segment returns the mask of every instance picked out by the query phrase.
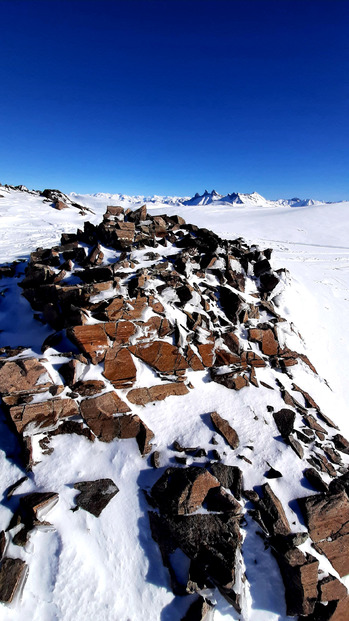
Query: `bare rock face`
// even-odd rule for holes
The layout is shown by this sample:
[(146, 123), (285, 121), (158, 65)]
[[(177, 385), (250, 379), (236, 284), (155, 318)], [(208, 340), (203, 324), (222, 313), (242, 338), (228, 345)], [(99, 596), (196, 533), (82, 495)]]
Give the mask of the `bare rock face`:
[(318, 596), (317, 586), (318, 578), (318, 561), (311, 555), (306, 555), (297, 548), (293, 548), (284, 554), (276, 554), (276, 556), (280, 569), (285, 587), (285, 591), (287, 610), (287, 614), (291, 616), (298, 615), (307, 615), (313, 613)]
[(184, 357), (182, 356), (177, 348), (164, 341), (156, 341), (149, 344), (139, 344), (135, 346), (129, 347), (130, 351), (139, 358), (161, 373), (168, 374), (174, 374), (179, 371), (186, 370), (189, 366)]
[(338, 601), (346, 599), (348, 593), (345, 585), (332, 575), (328, 575), (319, 582), (320, 598), (322, 602)]
[(188, 388), (182, 383), (175, 383), (171, 383), (156, 385), (149, 388), (138, 388), (130, 390), (127, 394), (127, 399), (132, 403), (138, 405), (145, 405), (150, 402), (163, 400), (170, 396), (175, 396), (184, 395), (189, 392)]
[(169, 569), (171, 574), (170, 553), (179, 548), (193, 561), (201, 567), (206, 578), (211, 579), (222, 589), (222, 593), (227, 596), (232, 592), (235, 581), (235, 573), (236, 555), (241, 543), (241, 537), (238, 517), (222, 514), (175, 515), (170, 518), (151, 512), (149, 513), (152, 535), (159, 545), (163, 558), (164, 563)]
[(349, 545), (349, 501), (346, 492), (344, 491), (335, 494), (320, 494), (302, 499), (298, 500), (309, 530), (310, 537), (316, 545), (316, 549), (325, 554), (341, 577), (349, 573), (349, 557), (348, 553)]
[(32, 433), (39, 433), (42, 429), (56, 425), (59, 420), (79, 414), (79, 409), (77, 403), (72, 399), (58, 399), (52, 399), (42, 402), (31, 404), (27, 404), (11, 407), (9, 411), (12, 420), (19, 434), (29, 430)]
[(239, 438), (236, 432), (225, 419), (224, 419), (216, 412), (212, 412), (210, 416), (214, 427), (224, 438), (231, 447), (232, 449), (236, 449), (239, 445)]
[(0, 361), (0, 393), (4, 395), (9, 394), (37, 393), (42, 392), (54, 385), (53, 381), (44, 365), (38, 359), (32, 358), (26, 358), (13, 361)]
[(117, 345), (114, 346), (108, 350), (105, 357), (105, 369), (103, 375), (108, 379), (109, 379), (115, 388), (122, 388), (131, 386), (136, 379), (136, 368), (131, 355), (127, 348), (121, 348)]
[(200, 507), (206, 497), (209, 490), (214, 487), (219, 487), (219, 482), (205, 469), (198, 467), (190, 467), (186, 468), (168, 468), (152, 488), (152, 497), (158, 506), (164, 514), (177, 515), (192, 513)]
[(22, 559), (4, 558), (0, 567), (0, 602), (7, 603), (7, 604), (11, 603), (27, 572), (27, 565)]
[(72, 390), (77, 393), (83, 397), (88, 397), (93, 396), (99, 393), (105, 389), (105, 385), (103, 381), (99, 380), (87, 380), (83, 381), (79, 381), (72, 385)]
[(85, 510), (97, 517), (99, 517), (101, 513), (114, 496), (118, 493), (119, 489), (111, 479), (101, 479), (94, 481), (86, 481), (75, 483), (74, 488), (80, 492), (76, 498), (76, 506)]
[(26, 528), (31, 529), (34, 527), (34, 523), (41, 520), (41, 517), (47, 513), (58, 501), (58, 494), (55, 492), (35, 492), (25, 495), (20, 498), (19, 508), (14, 515), (10, 523), (10, 528), (14, 526), (15, 524), (20, 523), (24, 524)]

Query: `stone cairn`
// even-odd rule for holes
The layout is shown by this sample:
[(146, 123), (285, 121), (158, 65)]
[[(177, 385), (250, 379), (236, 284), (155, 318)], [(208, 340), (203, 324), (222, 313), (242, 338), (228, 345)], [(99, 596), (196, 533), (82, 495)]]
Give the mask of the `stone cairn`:
[[(320, 576), (318, 559), (298, 548), (309, 536), (316, 551), (326, 556), (340, 577), (349, 572), (349, 530), (348, 475), (340, 455), (349, 454), (349, 444), (308, 393), (294, 383), (291, 390), (299, 393), (301, 404), (285, 389), (281, 376), (300, 363), (317, 372), (307, 357), (279, 343), (284, 320), (278, 313), (272, 300), (282, 286), (284, 270), (273, 271), (270, 262), (271, 251), (248, 245), (241, 239), (224, 241), (211, 231), (191, 225), (178, 216), (149, 216), (145, 206), (135, 211), (110, 205), (98, 227), (85, 221), (84, 230), (62, 235), (60, 246), (33, 251), (20, 286), (39, 320), (50, 325), (55, 331), (43, 344), (41, 357), (25, 349), (0, 349), (0, 393), (5, 414), (21, 445), (23, 462), (28, 470), (33, 468), (32, 438), (41, 433), (39, 444), (43, 454), (51, 454), (50, 439), (57, 434), (83, 434), (90, 442), (135, 438), (142, 456), (147, 457), (154, 468), (159, 467), (159, 453), (152, 447), (153, 433), (138, 415), (132, 414), (132, 405), (141, 405), (188, 393), (192, 389), (186, 370), (208, 371), (210, 380), (235, 391), (260, 386), (255, 369), (267, 366), (274, 370), (284, 407), (277, 412), (268, 406), (282, 438), (301, 460), (307, 448), (304, 475), (318, 493), (298, 500), (308, 531), (293, 533), (281, 503), (267, 482), (259, 493), (245, 489), (240, 468), (222, 464), (217, 450), (212, 451), (213, 458), (200, 466), (187, 466), (187, 456), (206, 457), (206, 450), (174, 443), (178, 465), (165, 470), (147, 495), (151, 533), (159, 548), (175, 594), (191, 594), (192, 602), (184, 619), (206, 619), (214, 606), (203, 592), (216, 587), (240, 613), (242, 593), (237, 577), (241, 570), (241, 524), (245, 507), (262, 529), (261, 535), (276, 557), (284, 583), (288, 615), (315, 621), (340, 621), (349, 618), (348, 595), (343, 583), (333, 575)], [(49, 510), (58, 499), (58, 494), (50, 491), (21, 495), (7, 530), (0, 533), (0, 601), (11, 602), (25, 580), (27, 569), (24, 560), (6, 557), (7, 542), (25, 546), (33, 529), (40, 523), (43, 510)], [(119, 490), (111, 479), (76, 483), (76, 508), (83, 508), (97, 517)], [(211, 412), (211, 423), (233, 452), (239, 447), (239, 435), (218, 412)], [(171, 554), (178, 548), (191, 560), (186, 582), (180, 581), (171, 562)], [(134, 387), (138, 364), (147, 364), (160, 379), (156, 386)], [(55, 383), (44, 355), (52, 347), (66, 359), (59, 368), (61, 383)], [(83, 380), (89, 365), (103, 365), (103, 380)], [(143, 249), (147, 267), (138, 268), (131, 252)], [(105, 261), (106, 249), (115, 251), (115, 262)], [(7, 497), (14, 495), (25, 476), (7, 491)], [(271, 467), (269, 478), (282, 476)], [(330, 485), (322, 478), (321, 473), (331, 476)], [(166, 313), (168, 303), (177, 311)]]

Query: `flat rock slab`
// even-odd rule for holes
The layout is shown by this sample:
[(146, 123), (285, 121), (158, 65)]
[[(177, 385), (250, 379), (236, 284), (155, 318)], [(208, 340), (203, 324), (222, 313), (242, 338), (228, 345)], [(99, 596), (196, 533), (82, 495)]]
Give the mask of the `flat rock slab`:
[(187, 362), (176, 347), (164, 341), (156, 341), (149, 344), (139, 344), (129, 348), (131, 352), (143, 361), (161, 373), (172, 374), (181, 370), (185, 370), (190, 367)]
[(0, 601), (6, 603), (11, 603), (14, 597), (16, 592), (25, 576), (27, 568), (26, 563), (20, 559), (4, 558), (0, 567)]
[(79, 490), (80, 494), (77, 495), (76, 500), (76, 505), (81, 508), (89, 512), (98, 518), (103, 510), (114, 496), (118, 493), (119, 489), (111, 479), (99, 479), (101, 480), (79, 482), (74, 484), (75, 489)]
[(31, 393), (42, 392), (46, 390), (54, 384), (45, 366), (38, 360), (34, 358), (29, 358), (25, 359), (20, 359), (13, 361), (0, 362), (0, 394), (14, 394), (30, 392)]
[(236, 449), (239, 445), (239, 439), (238, 435), (234, 429), (230, 425), (227, 420), (223, 419), (217, 412), (212, 412), (210, 416), (214, 427), (224, 438), (231, 447), (232, 449)]
[(190, 390), (182, 383), (167, 383), (153, 386), (149, 388), (137, 388), (129, 391), (126, 398), (132, 403), (138, 405), (144, 405), (150, 402), (163, 400), (170, 396), (178, 396), (187, 394)]
[(79, 408), (76, 402), (72, 399), (52, 399), (42, 402), (31, 404), (27, 404), (16, 406), (10, 408), (10, 416), (18, 432), (22, 433), (29, 430), (31, 434), (39, 432), (44, 428), (53, 426), (61, 419), (73, 416), (79, 415)]
[(291, 434), (294, 428), (295, 412), (292, 410), (284, 408), (276, 412), (273, 413), (273, 417), (276, 425), (282, 437), (285, 438)]

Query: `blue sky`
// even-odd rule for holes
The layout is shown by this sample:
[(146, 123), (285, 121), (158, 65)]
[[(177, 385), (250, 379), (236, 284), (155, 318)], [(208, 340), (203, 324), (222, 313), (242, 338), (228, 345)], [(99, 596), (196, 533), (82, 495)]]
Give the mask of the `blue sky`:
[(23, 184), (33, 188), (56, 187), (65, 191), (189, 195), (214, 188), (221, 193), (258, 191), (269, 198), (299, 196), (333, 200), (349, 198), (348, 154), (349, 134), (349, 1), (343, 0), (35, 0), (0, 0), (1, 37), (0, 108), (0, 183)]

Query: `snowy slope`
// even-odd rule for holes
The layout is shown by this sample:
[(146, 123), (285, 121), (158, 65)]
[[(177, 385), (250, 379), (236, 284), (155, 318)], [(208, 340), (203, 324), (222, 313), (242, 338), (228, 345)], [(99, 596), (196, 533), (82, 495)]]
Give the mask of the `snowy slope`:
[[(144, 618), (165, 621), (180, 619), (188, 605), (185, 598), (174, 598), (156, 545), (149, 535), (146, 503), (140, 488), (149, 489), (159, 475), (142, 460), (133, 439), (107, 444), (96, 442), (91, 446), (84, 437), (60, 436), (53, 439), (54, 452), (35, 466), (35, 475), (21, 486), (20, 494), (39, 489), (59, 491), (60, 501), (48, 515), (55, 530), (34, 533), (29, 548), (9, 551), (29, 562), (30, 570), (21, 601), (0, 609), (5, 621), (34, 620), (85, 621), (95, 619), (129, 621)], [(302, 334), (304, 351), (319, 371), (319, 379), (295, 369), (295, 376), (347, 436), (349, 431), (348, 407), (345, 392), (349, 355), (345, 326), (349, 308), (349, 251), (346, 232), (349, 226), (349, 203), (314, 205), (300, 208), (263, 204), (256, 197), (240, 211), (218, 201), (189, 205), (158, 197), (146, 202), (150, 214), (179, 214), (187, 221), (213, 230), (223, 238), (245, 237), (249, 243), (273, 248), (273, 268), (288, 268), (287, 284), (279, 300), (280, 311)], [(288, 506), (289, 499), (310, 493), (300, 484), (302, 464), (292, 459), (289, 447), (269, 445), (261, 432), (266, 424), (254, 425), (254, 412), (265, 408), (265, 402), (275, 404), (269, 390), (261, 388), (245, 396), (213, 383), (205, 383), (201, 373), (193, 374), (191, 378), (194, 388), (186, 397), (176, 397), (147, 408), (133, 408), (153, 430), (164, 461), (171, 456), (168, 438), (179, 438), (184, 445), (209, 447), (211, 432), (193, 413), (217, 410), (226, 418), (240, 412), (234, 422), (243, 446), (253, 444), (259, 460), (254, 469), (244, 468), (246, 487), (251, 488), (258, 483), (268, 461), (285, 474), (274, 483), (274, 489), (287, 508), (290, 519), (299, 521)], [(143, 198), (101, 194), (93, 196), (72, 195), (73, 199), (94, 211), (83, 216), (74, 207), (59, 212), (39, 195), (0, 187), (0, 264), (27, 257), (38, 246), (48, 247), (59, 242), (61, 232), (73, 232), (85, 222), (99, 223), (108, 204), (117, 204), (134, 209), (143, 204)], [(250, 582), (249, 605), (241, 618), (221, 596), (218, 600), (214, 620), (242, 619), (246, 621), (286, 621), (283, 587), (275, 560), (264, 546), (248, 518), (246, 543), (243, 552)], [(0, 289), (11, 308), (0, 305), (0, 345), (26, 345), (36, 353), (50, 330), (35, 320), (30, 308), (13, 279), (2, 279)], [(76, 481), (110, 476), (121, 491), (98, 519), (84, 512), (70, 512), (75, 493), (70, 484)], [(16, 463), (5, 456), (14, 450), (14, 439), (9, 438), (6, 446), (0, 445), (1, 490), (6, 489), (23, 475)], [(9, 518), (9, 508), (0, 506), (0, 531)], [(254, 559), (263, 559), (263, 568), (269, 579), (267, 585)], [(53, 352), (49, 358), (53, 371), (58, 362)], [(152, 383), (153, 378), (147, 375), (139, 381)], [(18, 273), (23, 273), (23, 264), (18, 264)], [(94, 377), (101, 377), (97, 366)]]

